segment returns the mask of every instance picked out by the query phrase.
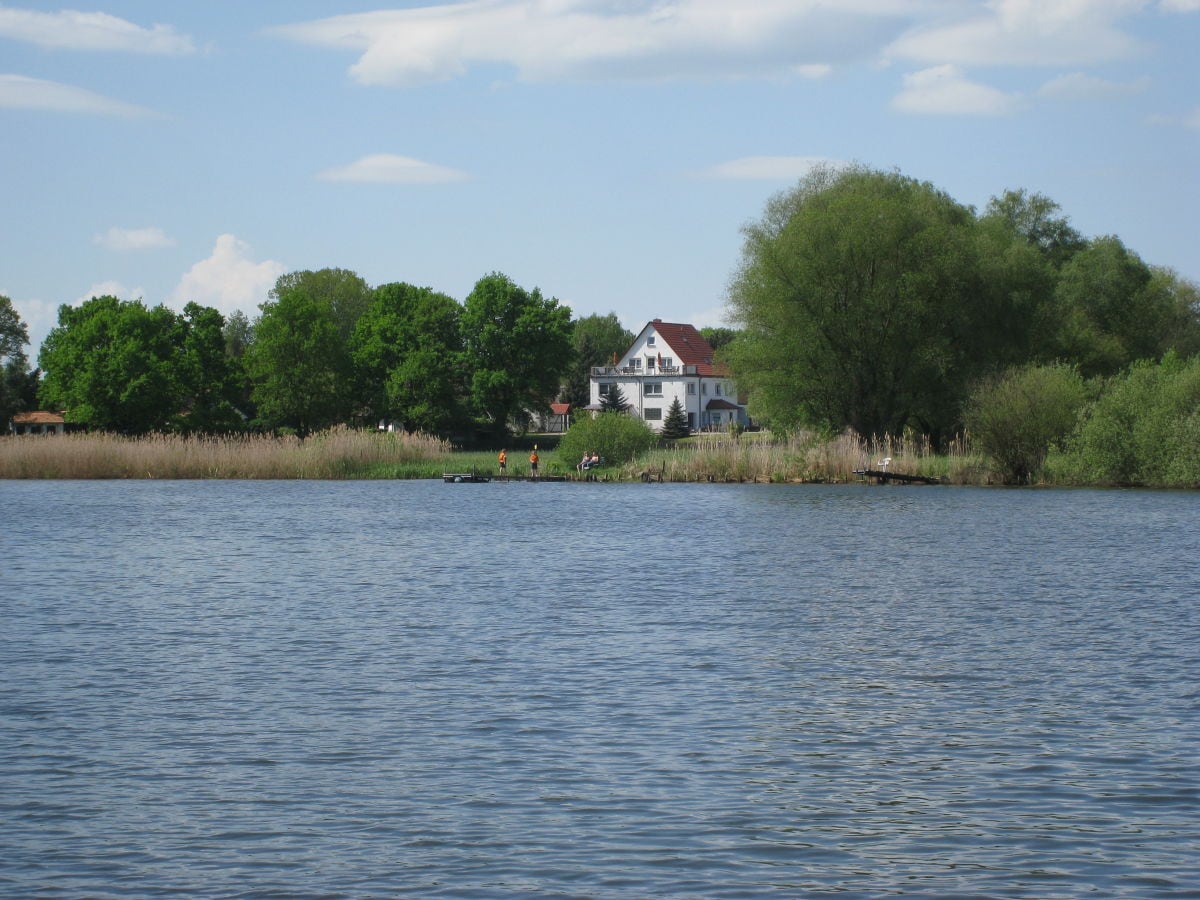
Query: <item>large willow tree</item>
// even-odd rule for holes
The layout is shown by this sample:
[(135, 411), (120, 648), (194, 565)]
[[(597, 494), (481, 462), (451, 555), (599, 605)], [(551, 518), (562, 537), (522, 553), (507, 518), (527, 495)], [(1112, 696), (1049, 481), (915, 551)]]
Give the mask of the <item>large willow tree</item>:
[(779, 427), (812, 426), (837, 430), (849, 427), (864, 435), (897, 434), (910, 425), (938, 439), (955, 426), (959, 402), (978, 356), (978, 308), (988, 301), (979, 287), (974, 213), (930, 185), (893, 173), (853, 168), (815, 170), (794, 189), (772, 198), (761, 221), (746, 227), (742, 262), (731, 281), (729, 300), (743, 334), (728, 350), (739, 384), (750, 391), (754, 411)]

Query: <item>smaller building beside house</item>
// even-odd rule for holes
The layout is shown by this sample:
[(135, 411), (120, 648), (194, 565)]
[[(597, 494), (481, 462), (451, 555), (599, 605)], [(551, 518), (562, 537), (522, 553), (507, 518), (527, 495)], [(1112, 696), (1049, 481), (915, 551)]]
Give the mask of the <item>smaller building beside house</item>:
[(543, 431), (547, 433), (564, 433), (570, 428), (570, 418), (572, 407), (570, 403), (556, 402), (550, 404), (550, 413), (543, 418)]
[(14, 414), (9, 424), (9, 432), (15, 435), (36, 435), (63, 434), (66, 430), (65, 418), (62, 414), (45, 411), (32, 411)]
[(590, 376), (591, 394), (588, 410), (601, 410), (601, 398), (618, 388), (631, 413), (641, 418), (655, 431), (661, 431), (669, 407), (678, 398), (687, 416), (689, 429), (695, 431), (725, 429), (732, 423), (744, 426), (749, 424), (744, 404), (740, 403), (735, 383), (727, 369), (714, 361), (712, 348), (695, 327), (688, 324), (668, 323), (656, 318), (645, 326), (625, 353), (608, 366), (593, 367)]

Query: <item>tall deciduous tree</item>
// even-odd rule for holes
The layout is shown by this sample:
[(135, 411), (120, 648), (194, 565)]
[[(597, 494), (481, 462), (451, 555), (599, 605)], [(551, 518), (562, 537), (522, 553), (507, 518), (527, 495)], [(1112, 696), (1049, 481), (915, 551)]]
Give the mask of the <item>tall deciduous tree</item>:
[(372, 304), (360, 319), (352, 337), (351, 350), (359, 399), (377, 417), (398, 421), (409, 431), (445, 432), (458, 421), (465, 387), (462, 372), (461, 306), (452, 298), (427, 287), (421, 288), (400, 282), (376, 287)]
[(635, 336), (622, 326), (615, 313), (603, 315), (595, 314), (577, 319), (573, 324), (572, 343), (574, 358), (570, 370), (563, 384), (561, 396), (564, 401), (578, 407), (586, 406), (590, 401), (590, 375), (592, 367), (601, 366), (609, 362), (615, 354), (622, 354), (632, 343)]
[(30, 407), (35, 400), (38, 381), (37, 372), (30, 373), (25, 348), (28, 343), (28, 332), (25, 324), (7, 296), (0, 295), (0, 434), (4, 431), (12, 415)]
[(270, 426), (292, 428), (303, 434), (334, 424), (345, 417), (349, 390), (349, 360), (345, 343), (341, 338), (330, 301), (315, 297), (300, 289), (285, 289), (276, 299), (262, 304), (262, 313), (255, 326), (255, 339), (246, 356), (246, 369), (253, 383), (252, 397), (257, 405), (260, 419)]
[(1113, 374), (1137, 360), (1157, 358), (1168, 349), (1176, 307), (1169, 294), (1156, 286), (1151, 269), (1115, 236), (1093, 239), (1086, 248), (1076, 253), (1063, 267), (1059, 275), (1056, 294), (1062, 324), (1059, 336), (1061, 356), (1078, 362), (1084, 377)]
[(913, 425), (938, 439), (955, 426), (958, 405), (972, 370), (978, 294), (972, 212), (930, 185), (891, 173), (852, 168), (816, 170), (793, 190), (771, 199), (761, 222), (746, 227), (742, 262), (731, 283), (729, 300), (744, 332), (730, 347), (729, 357), (740, 385), (747, 387), (758, 413), (785, 427), (803, 424), (835, 429), (850, 427), (862, 434), (893, 434)]
[(234, 430), (241, 427), (242, 421), (237, 405), (241, 395), (240, 362), (227, 355), (224, 331), (225, 319), (216, 309), (189, 302), (185, 307), (180, 322), (181, 337), (175, 369), (182, 407), (182, 427), (191, 431), (209, 432)]
[(471, 368), (470, 397), (477, 413), (498, 439), (506, 434), (510, 420), (524, 425), (527, 412), (547, 409), (571, 360), (571, 310), (552, 298), (544, 298), (538, 289), (527, 291), (502, 274), (494, 273), (479, 280), (465, 302), (462, 318), (464, 345)]
[(161, 305), (148, 310), (141, 301), (123, 301), (111, 295), (89, 299), (78, 307), (62, 306), (59, 310), (59, 325), (49, 333), (39, 356), (45, 374), (40, 393), (44, 405), (65, 410), (67, 420), (106, 430), (139, 433), (168, 428), (180, 409), (181, 398), (176, 375), (179, 343), (179, 317)]
[(285, 291), (300, 290), (312, 298), (328, 304), (342, 342), (348, 342), (359, 318), (366, 312), (372, 301), (372, 290), (365, 280), (352, 271), (338, 268), (326, 268), (314, 271), (306, 270), (284, 274), (279, 278), (270, 294), (270, 299), (278, 299)]

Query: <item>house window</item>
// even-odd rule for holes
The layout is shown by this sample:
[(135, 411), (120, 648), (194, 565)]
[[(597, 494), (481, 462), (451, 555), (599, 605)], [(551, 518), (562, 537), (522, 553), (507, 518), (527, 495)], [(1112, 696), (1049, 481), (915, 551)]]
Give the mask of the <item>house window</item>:
[(722, 384), (718, 382), (719, 383), (715, 383), (715, 395), (719, 397), (722, 395)]
[(696, 391), (696, 387), (695, 383), (688, 382), (687, 387), (687, 393), (690, 395), (695, 395)]
[(615, 383), (607, 382), (601, 382), (599, 385), (599, 394), (601, 398), (609, 395), (615, 386)]
[(674, 365), (673, 358), (669, 357), (664, 357), (661, 364), (665, 367), (671, 367)]
[(646, 369), (653, 369), (655, 366), (655, 358), (651, 356), (646, 356)]
[(647, 345), (652, 347), (656, 345), (656, 335), (647, 335)]
[(663, 396), (662, 382), (646, 382), (644, 385), (644, 396)]
[(632, 367), (636, 369), (641, 369), (642, 362), (640, 358), (635, 357), (630, 360)]
[(706, 396), (708, 392), (707, 391), (707, 383), (701, 382), (701, 394)]
[(644, 419), (647, 421), (662, 421), (662, 408), (649, 408), (649, 407), (644, 410)]

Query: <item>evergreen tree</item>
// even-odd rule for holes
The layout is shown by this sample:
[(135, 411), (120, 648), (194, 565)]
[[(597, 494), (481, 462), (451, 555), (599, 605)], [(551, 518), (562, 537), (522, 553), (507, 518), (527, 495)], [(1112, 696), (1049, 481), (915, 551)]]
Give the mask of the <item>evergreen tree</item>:
[(622, 413), (628, 410), (629, 406), (619, 386), (613, 384), (608, 392), (601, 395), (601, 412), (615, 412)]
[(687, 417), (680, 400), (677, 396), (669, 406), (660, 434), (665, 439), (674, 440), (688, 436), (689, 432)]

